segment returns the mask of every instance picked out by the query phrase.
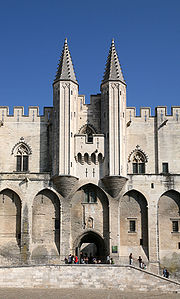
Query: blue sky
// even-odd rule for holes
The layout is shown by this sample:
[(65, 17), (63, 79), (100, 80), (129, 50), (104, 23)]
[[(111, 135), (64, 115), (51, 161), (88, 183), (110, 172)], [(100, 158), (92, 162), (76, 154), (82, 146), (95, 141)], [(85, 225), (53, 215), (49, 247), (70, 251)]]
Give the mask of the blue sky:
[(111, 41), (114, 37), (116, 47), (127, 85), (127, 105), (136, 107), (145, 106), (151, 107), (154, 114), (154, 107), (160, 105), (167, 106), (170, 113), (170, 106), (180, 105), (180, 0), (174, 0), (110, 0), (73, 1), (55, 0), (33, 0), (29, 1), (23, 0), (0, 1), (0, 104), (9, 106), (12, 113), (12, 106), (24, 106), (27, 114), (28, 106), (39, 105), (41, 114), (44, 106), (52, 106), (52, 86), (65, 37), (67, 37), (79, 86), (79, 94), (86, 94), (86, 101), (89, 102), (90, 94), (100, 93), (100, 86)]

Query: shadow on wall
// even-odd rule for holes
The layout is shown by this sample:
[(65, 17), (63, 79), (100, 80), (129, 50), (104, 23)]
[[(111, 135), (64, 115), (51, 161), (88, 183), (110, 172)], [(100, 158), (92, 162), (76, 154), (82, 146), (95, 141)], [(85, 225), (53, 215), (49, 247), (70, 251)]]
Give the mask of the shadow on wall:
[[(39, 164), (40, 172), (50, 172), (52, 169), (52, 123), (52, 112), (53, 112), (52, 108), (45, 107), (44, 112), (45, 116), (40, 118), (40, 149), (39, 154), (40, 152), (39, 160)], [(58, 144), (57, 137), (56, 135), (56, 142), (54, 146)]]
[(0, 213), (1, 217), (0, 232), (0, 254), (4, 257), (8, 259), (13, 259), (12, 262), (20, 259), (21, 236), (21, 202), (19, 197), (14, 191), (9, 189), (6, 189), (0, 192)]
[(32, 254), (33, 258), (43, 256), (55, 256), (59, 255), (60, 251), (60, 203), (59, 199), (55, 193), (50, 190), (46, 189), (37, 194), (34, 200), (33, 205), (32, 214), (33, 212), (32, 219), (32, 238), (34, 249)]
[[(141, 254), (140, 248), (142, 248), (148, 260), (149, 256), (148, 245), (148, 213), (147, 202), (144, 196), (139, 192), (135, 190), (131, 190), (122, 197), (120, 201), (120, 224), (121, 234), (120, 232), (121, 240), (121, 245), (127, 248), (131, 248), (131, 251), (137, 252), (139, 256)], [(126, 252), (127, 257), (128, 256), (129, 252)]]
[(180, 193), (174, 190), (169, 190), (162, 195), (159, 200), (158, 205), (158, 220), (159, 250), (159, 254), (160, 264), (161, 268), (165, 267), (169, 269), (170, 274), (176, 277), (180, 276), (180, 240), (179, 236), (180, 228)]

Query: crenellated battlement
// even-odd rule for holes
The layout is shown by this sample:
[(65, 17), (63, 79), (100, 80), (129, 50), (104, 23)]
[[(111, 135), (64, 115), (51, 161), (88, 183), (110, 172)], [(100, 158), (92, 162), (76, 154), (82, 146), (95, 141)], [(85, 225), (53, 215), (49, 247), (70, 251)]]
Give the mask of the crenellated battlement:
[(155, 117), (163, 119), (175, 119), (176, 121), (180, 120), (180, 106), (172, 106), (171, 109), (171, 114), (168, 114), (167, 111), (167, 107), (165, 106), (158, 106), (156, 107), (155, 108), (155, 115), (152, 115), (151, 112), (151, 108), (149, 107), (141, 107), (140, 110), (140, 115), (137, 115), (136, 112), (136, 108), (134, 107), (127, 107), (126, 110), (127, 121), (132, 121), (133, 117), (134, 118), (140, 119), (141, 118), (146, 121), (147, 120), (150, 118), (154, 118)]
[(28, 109), (28, 113), (29, 114), (25, 115), (23, 106), (14, 106), (13, 109), (13, 114), (10, 114), (9, 111), (9, 107), (7, 106), (0, 106), (0, 119), (2, 122), (7, 121), (12, 121), (19, 122), (23, 121), (32, 122), (40, 121), (47, 122), (52, 120), (52, 117), (53, 107), (44, 107), (43, 115), (39, 115), (39, 107), (37, 106), (29, 106)]

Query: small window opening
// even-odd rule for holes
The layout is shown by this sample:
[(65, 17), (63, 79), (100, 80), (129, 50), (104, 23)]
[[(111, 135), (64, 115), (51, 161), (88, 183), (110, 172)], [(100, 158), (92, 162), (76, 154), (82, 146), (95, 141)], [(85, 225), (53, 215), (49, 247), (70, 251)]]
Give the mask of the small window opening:
[(178, 221), (172, 221), (172, 228), (173, 232), (178, 232), (179, 230), (179, 226)]
[(154, 189), (154, 183), (151, 183), (151, 188)]
[(97, 196), (95, 191), (91, 189), (86, 189), (84, 193), (84, 202), (87, 203), (96, 203), (97, 201)]
[(169, 172), (168, 167), (168, 163), (166, 162), (167, 163), (162, 163), (162, 172), (164, 173), (168, 173)]
[(135, 232), (136, 230), (136, 221), (134, 220), (130, 220), (129, 223), (129, 231), (131, 232)]
[(93, 135), (92, 134), (88, 134), (87, 137), (87, 142), (89, 143), (93, 143)]
[(140, 239), (140, 244), (142, 247), (143, 243), (143, 239)]

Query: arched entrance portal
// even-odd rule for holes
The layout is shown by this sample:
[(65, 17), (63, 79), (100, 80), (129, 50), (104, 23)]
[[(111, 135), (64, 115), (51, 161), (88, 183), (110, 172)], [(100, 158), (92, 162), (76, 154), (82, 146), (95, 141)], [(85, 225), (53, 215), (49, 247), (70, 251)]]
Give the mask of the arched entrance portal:
[(106, 253), (105, 244), (103, 238), (98, 234), (92, 231), (88, 231), (81, 236), (78, 241), (78, 245), (76, 248), (76, 255), (78, 255), (80, 259), (80, 255), (87, 256), (88, 256), (89, 260), (91, 261), (92, 258), (95, 257), (98, 259), (102, 260), (100, 261), (105, 261), (106, 257)]

